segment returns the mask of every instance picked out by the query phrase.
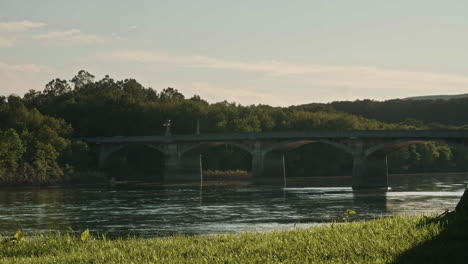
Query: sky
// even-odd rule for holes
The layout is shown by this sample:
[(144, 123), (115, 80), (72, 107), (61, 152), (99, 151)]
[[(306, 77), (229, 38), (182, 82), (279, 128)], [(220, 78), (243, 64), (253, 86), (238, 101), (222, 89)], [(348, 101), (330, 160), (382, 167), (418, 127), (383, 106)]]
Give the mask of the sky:
[(383, 100), (413, 96), (468, 93), (468, 0), (454, 0), (280, 0), (194, 0), (190, 1), (128, 0), (28, 0), (0, 0), (0, 95), (22, 95), (30, 89), (42, 90), (49, 81), (56, 78), (71, 80), (79, 70), (85, 70), (95, 75), (98, 80), (108, 75), (117, 80), (134, 78), (145, 86), (160, 91), (167, 87), (174, 87), (188, 97), (196, 94), (212, 103), (225, 100), (245, 105), (258, 104), (285, 106), (309, 103), (364, 99)]

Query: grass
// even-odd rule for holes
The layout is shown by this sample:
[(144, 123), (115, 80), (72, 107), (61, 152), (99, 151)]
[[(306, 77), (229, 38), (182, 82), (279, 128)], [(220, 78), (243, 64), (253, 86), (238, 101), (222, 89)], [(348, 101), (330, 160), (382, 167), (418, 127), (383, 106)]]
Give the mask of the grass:
[(205, 170), (207, 171), (203, 171), (203, 179), (209, 181), (222, 181), (239, 180), (243, 180), (247, 181), (251, 179), (251, 173), (247, 171), (239, 170), (222, 171), (216, 170)]
[(106, 239), (105, 237), (81, 240), (81, 236), (59, 233), (33, 236), (25, 238), (16, 243), (8, 242), (0, 244), (0, 263), (173, 263), (466, 263), (468, 244), (468, 217), (450, 215), (441, 218), (418, 216), (402, 216), (388, 217), (370, 221), (355, 222), (303, 229), (294, 229), (261, 233), (228, 234), (212, 236), (178, 236), (151, 239), (131, 238)]

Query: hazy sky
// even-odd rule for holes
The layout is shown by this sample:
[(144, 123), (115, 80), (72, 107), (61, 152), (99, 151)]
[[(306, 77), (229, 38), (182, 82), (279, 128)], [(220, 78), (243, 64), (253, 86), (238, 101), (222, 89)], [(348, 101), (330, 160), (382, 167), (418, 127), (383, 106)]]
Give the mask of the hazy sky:
[(48, 81), (57, 77), (69, 80), (81, 69), (91, 72), (99, 79), (108, 74), (115, 79), (134, 78), (143, 84), (159, 91), (166, 87), (174, 87), (187, 96), (197, 94), (211, 102), (226, 100), (247, 104), (288, 105), (339, 100), (370, 99), (380, 100), (420, 95), (468, 93), (468, 0), (312, 0), (296, 1), (252, 0), (248, 1), (196, 0), (189, 1), (125, 0), (28, 0), (0, 0), (0, 95), (17, 94), (22, 95), (29, 89), (41, 90)]

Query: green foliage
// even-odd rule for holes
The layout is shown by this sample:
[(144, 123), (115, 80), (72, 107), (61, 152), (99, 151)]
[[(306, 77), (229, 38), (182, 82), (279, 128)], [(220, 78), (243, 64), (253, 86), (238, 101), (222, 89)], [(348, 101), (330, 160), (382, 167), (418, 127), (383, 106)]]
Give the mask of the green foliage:
[(466, 218), (454, 219), (438, 219), (434, 217), (408, 216), (396, 216), (367, 221), (337, 224), (303, 229), (295, 228), (288, 230), (257, 233), (229, 234), (210, 236), (176, 236), (164, 238), (145, 239), (135, 238), (98, 239), (88, 243), (83, 243), (69, 234), (45, 234), (32, 237), (17, 246), (8, 243), (0, 244), (0, 259), (2, 263), (97, 263), (266, 263), (464, 263), (466, 259), (466, 251), (468, 236), (466, 225)]
[(14, 235), (13, 237), (19, 242), (20, 241), (23, 239), (22, 232), (21, 230), (18, 230)]
[(16, 97), (10, 96), (7, 103), (0, 106), (0, 129), (6, 129), (5, 133), (0, 131), (0, 184), (22, 184), (26, 183), (41, 184), (53, 183), (63, 181), (65, 175), (63, 169), (73, 163), (73, 159), (67, 158), (65, 154), (71, 152), (72, 146), (70, 138), (72, 135), (72, 127), (63, 120), (43, 115), (35, 108), (30, 110)]
[(453, 146), (450, 146), (444, 143), (432, 142), (416, 144), (403, 147), (398, 150), (391, 153), (388, 157), (390, 171), (395, 173), (410, 172), (448, 171), (454, 171), (458, 169), (463, 168), (463, 164), (468, 161), (468, 157), (466, 152)]
[(91, 237), (89, 229), (87, 229), (83, 231), (80, 236), (80, 240), (83, 242), (91, 239), (93, 237)]
[(51, 81), (47, 84), (45, 90), (44, 88), (44, 93), (49, 94), (47, 95), (58, 96), (64, 94), (71, 91), (71, 88), (66, 80), (62, 80), (57, 78), (57, 79)]
[(352, 217), (352, 216), (357, 214), (357, 212), (351, 209), (346, 209), (346, 210), (343, 214), (343, 220), (346, 222), (350, 221)]
[(20, 160), (25, 151), (25, 148), (19, 136), (14, 129), (8, 129), (7, 131), (3, 132), (0, 131), (0, 167), (4, 169), (10, 170), (12, 172), (16, 171), (18, 168)]

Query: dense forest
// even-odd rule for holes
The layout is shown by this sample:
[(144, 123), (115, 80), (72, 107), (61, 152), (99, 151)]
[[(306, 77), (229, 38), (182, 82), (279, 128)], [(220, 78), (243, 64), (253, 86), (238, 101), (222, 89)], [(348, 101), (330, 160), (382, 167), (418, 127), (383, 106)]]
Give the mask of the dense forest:
[[(44, 90), (31, 90), (22, 97), (14, 95), (0, 98), (0, 184), (45, 184), (72, 181), (97, 171), (96, 150), (76, 138), (83, 137), (106, 136), (163, 135), (164, 131), (162, 124), (171, 118), (173, 134), (194, 134), (199, 120), (201, 133), (222, 132), (248, 132), (333, 129), (358, 130), (415, 129), (463, 129), (468, 120), (468, 99), (410, 101), (406, 100), (338, 102), (285, 107), (273, 107), (265, 105), (255, 105), (245, 106), (232, 102), (209, 103), (197, 95), (187, 98), (176, 89), (166, 88), (160, 91), (142, 85), (133, 79), (115, 80), (108, 76), (96, 81), (93, 75), (82, 70), (70, 80), (55, 79), (46, 84)], [(396, 151), (389, 156), (389, 172), (456, 171), (467, 170), (468, 153), (441, 143), (429, 142), (424, 144), (412, 145)], [(330, 146), (316, 143), (304, 146), (287, 154), (286, 159), (288, 175), (301, 176), (350, 174), (352, 161), (349, 155)], [(221, 170), (250, 169), (250, 154), (227, 144), (203, 154), (203, 169)], [(161, 162), (153, 162), (162, 159), (161, 154), (149, 149), (128, 148), (124, 154), (129, 157), (125, 167), (103, 170), (106, 175), (138, 173), (148, 175), (161, 173)], [(119, 161), (116, 153), (114, 161)]]

